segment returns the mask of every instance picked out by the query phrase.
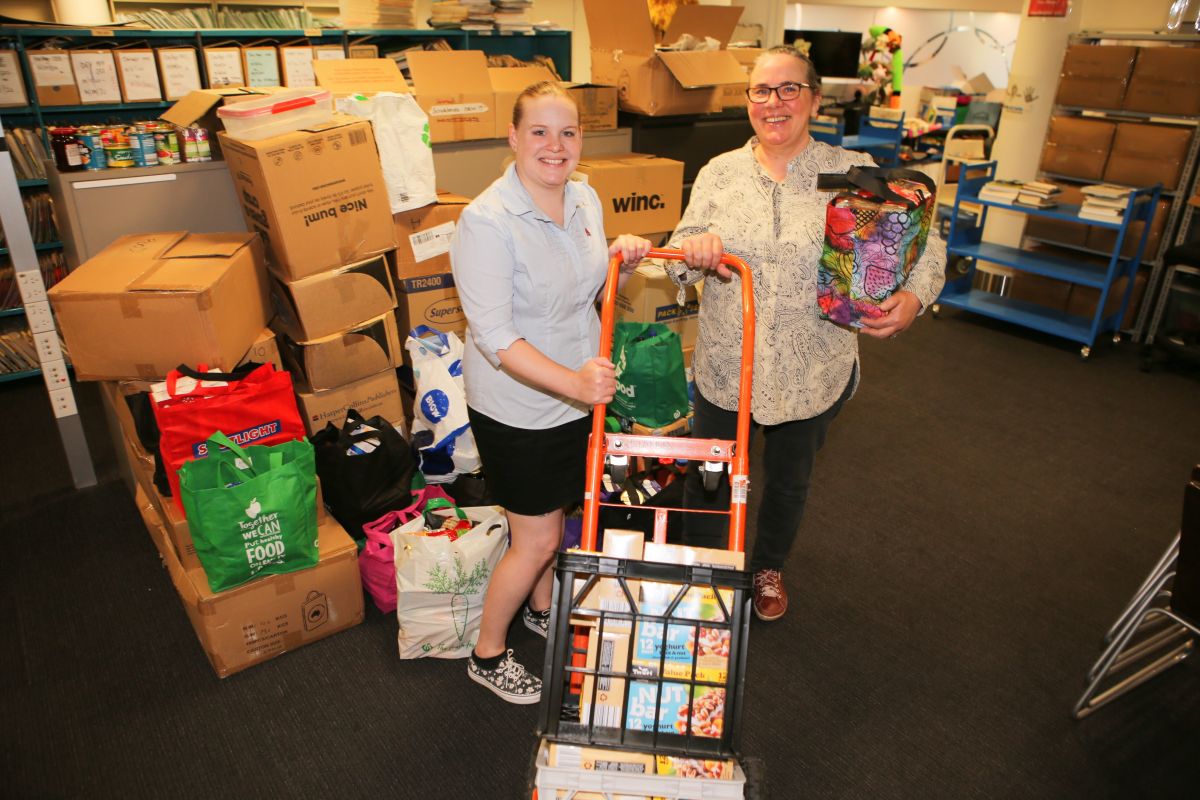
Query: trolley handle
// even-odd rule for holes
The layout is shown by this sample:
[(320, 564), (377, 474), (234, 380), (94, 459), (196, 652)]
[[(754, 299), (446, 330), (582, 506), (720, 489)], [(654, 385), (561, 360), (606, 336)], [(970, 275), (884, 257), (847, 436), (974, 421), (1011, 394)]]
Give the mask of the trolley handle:
[[(751, 270), (741, 258), (724, 252), (720, 262), (740, 276), (743, 321), (738, 408), (734, 459), (730, 466), (732, 475), (745, 476), (748, 472), (755, 319)], [(589, 446), (585, 499), (591, 498), (593, 502), (585, 502), (583, 545), (586, 549), (594, 549), (597, 535), (598, 509), (595, 500), (598, 496), (603, 469), (606, 404), (594, 405), (591, 436)], [(615, 326), (615, 307), (622, 257), (619, 253), (611, 258), (601, 305), (601, 331), (599, 356), (611, 360), (613, 335)], [(743, 550), (744, 541), (745, 497), (739, 502), (736, 498), (731, 516), (729, 550)], [(645, 255), (646, 259), (684, 260), (683, 250), (671, 248), (653, 248)], [(735, 497), (740, 493), (735, 486)]]

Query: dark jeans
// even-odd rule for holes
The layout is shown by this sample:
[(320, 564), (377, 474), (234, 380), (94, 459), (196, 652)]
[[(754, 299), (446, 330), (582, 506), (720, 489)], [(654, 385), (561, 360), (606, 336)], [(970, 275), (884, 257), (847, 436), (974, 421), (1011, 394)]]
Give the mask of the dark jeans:
[[(853, 371), (843, 393), (829, 409), (816, 417), (773, 425), (751, 424), (751, 439), (760, 427), (765, 438), (764, 457), (764, 474), (758, 481), (751, 475), (751, 490), (762, 487), (754, 546), (748, 569), (782, 569), (794, 541), (803, 516), (816, 454), (823, 444), (831, 423), (850, 394), (855, 378)], [(720, 408), (709, 402), (696, 391), (692, 437), (731, 440), (735, 439), (737, 414)], [(689, 545), (724, 549), (728, 547), (728, 516), (713, 514), (684, 514), (684, 540)], [(702, 464), (695, 462), (690, 465), (685, 484), (684, 508), (727, 510), (730, 505), (730, 489), (726, 475), (714, 492), (704, 492), (699, 470)]]

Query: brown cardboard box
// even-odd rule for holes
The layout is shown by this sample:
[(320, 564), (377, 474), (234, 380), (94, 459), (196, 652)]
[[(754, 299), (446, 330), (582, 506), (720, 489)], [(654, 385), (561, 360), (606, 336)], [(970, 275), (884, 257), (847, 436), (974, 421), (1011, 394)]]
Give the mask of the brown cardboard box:
[(282, 78), (280, 73), (279, 54), (277, 49), (274, 45), (264, 44), (241, 47), (244, 73), (247, 77), (247, 84), (256, 88), (274, 88), (282, 86)]
[[(720, 111), (722, 99), (722, 86), (745, 81), (745, 72), (728, 51), (683, 52), (655, 51), (656, 38), (646, 3), (641, 0), (584, 0), (591, 43), (593, 82), (619, 87), (619, 102), (622, 109), (654, 116)], [(728, 41), (742, 12), (742, 7), (682, 6), (677, 10), (665, 37), (665, 42), (674, 44), (684, 32), (692, 34), (702, 41), (708, 35), (723, 44)]]
[(1180, 47), (1140, 47), (1128, 89), (1125, 95), (1123, 107), (1127, 110), (1185, 116), (1195, 116), (1200, 114), (1200, 48), (1184, 46)]
[[(1077, 284), (1071, 285), (1065, 309), (1067, 313), (1091, 319), (1094, 315), (1100, 292), (1098, 288)], [(1126, 330), (1131, 329), (1144, 294), (1147, 277), (1145, 270), (1141, 270), (1136, 274), (1132, 293), (1126, 310), (1119, 325), (1119, 329)], [(1116, 313), (1119, 309), (1128, 281), (1126, 277), (1122, 276), (1112, 283), (1103, 313), (1106, 318)]]
[(290, 280), (297, 280), (334, 268), (377, 256), (396, 247), (388, 196), (370, 122), (337, 113), (329, 124), (256, 141), (238, 141), (221, 132), (221, 144), (248, 227), (260, 233), (267, 243), (272, 265)]
[[(442, 332), (452, 332), (463, 339), (467, 325), (467, 320), (456, 290), (452, 273), (447, 272), (442, 274), (405, 278), (397, 281), (398, 294), (397, 323), (401, 338), (405, 339), (411, 330), (420, 325), (426, 325)], [(404, 357), (408, 361), (407, 350)]]
[(301, 387), (297, 389), (298, 404), (310, 436), (321, 430), (330, 422), (339, 425), (344, 423), (347, 410), (354, 407), (365, 419), (379, 415), (395, 425), (402, 425), (405, 417), (401, 403), (399, 386), (395, 370), (389, 368), (379, 373), (327, 391), (310, 392)]
[(1102, 178), (1116, 129), (1116, 123), (1106, 121), (1059, 115), (1051, 118), (1046, 142), (1042, 154), (1040, 169), (1049, 173), (1097, 181)]
[(248, 362), (262, 364), (271, 363), (277, 371), (284, 371), (284, 368), (275, 332), (269, 328), (265, 328), (239, 362), (239, 366)]
[(159, 118), (179, 127), (187, 127), (194, 124), (209, 131), (212, 154), (215, 158), (223, 158), (220, 140), (217, 134), (223, 130), (223, 123), (216, 112), (220, 106), (260, 97), (261, 92), (241, 87), (204, 89), (191, 92), (176, 102), (166, 111), (161, 114)]
[(81, 101), (80, 94), (76, 84), (69, 52), (65, 50), (41, 49), (27, 51), (27, 56), (30, 66), (31, 78), (39, 106), (79, 105)]
[[(1081, 247), (1086, 246), (1089, 227), (1085, 224), (1034, 215), (1028, 215), (1026, 219), (1024, 235), (1043, 241)], [(1061, 192), (1056, 198), (1060, 205), (1082, 205), (1084, 196), (1078, 187), (1060, 184)]]
[(409, 88), (395, 61), (389, 59), (355, 57), (343, 60), (319, 60), (314, 63), (315, 78), (318, 86), (329, 89), (334, 97), (343, 97), (352, 94), (372, 95), (381, 92), (409, 93)]
[[(1153, 218), (1142, 259), (1146, 261), (1154, 260), (1158, 252), (1171, 204), (1168, 200), (1160, 200)], [(1111, 252), (1115, 245), (1118, 232), (1114, 229), (1095, 226), (1089, 226), (1086, 247), (1103, 252)], [(1121, 251), (1122, 257), (1131, 258), (1135, 254), (1145, 224), (1137, 220), (1129, 225)]]
[(449, 251), (458, 218), (470, 199), (453, 193), (439, 191), (437, 202), (423, 207), (393, 214), (393, 218), (398, 246), (389, 258), (392, 263), (393, 275), (398, 283), (406, 278), (447, 273), (451, 271)]
[(616, 236), (623, 233), (642, 234), (674, 229), (682, 214), (682, 188), (684, 164), (678, 161), (645, 154), (627, 154), (589, 157), (580, 160), (576, 172), (586, 176), (587, 182), (598, 194), (604, 211), (604, 225), (606, 236)]
[(202, 567), (186, 567), (177, 559), (151, 504), (143, 494), (135, 500), (206, 654), (218, 676), (222, 678), (360, 623), (364, 616), (363, 597), (355, 543), (332, 518), (326, 517), (318, 527), (319, 564), (312, 568), (288, 574), (268, 576), (217, 594), (210, 592)]
[(1060, 105), (1112, 109), (1121, 108), (1138, 48), (1131, 46), (1098, 46), (1085, 44), (1068, 46), (1065, 54), (1055, 102)]
[(488, 73), (486, 55), (479, 51), (409, 51), (408, 58), (417, 103), (428, 113), (430, 137), (433, 143), (493, 138), (496, 134), (495, 96)]
[(123, 48), (114, 51), (116, 66), (122, 99), (123, 103), (149, 102), (161, 102), (163, 98), (161, 83), (158, 73), (158, 67), (152, 48)]
[[(1018, 272), (1012, 277), (1009, 296), (1013, 299), (1032, 303), (1060, 311), (1065, 311), (1072, 284), (1066, 282), (1030, 273)], [(1053, 248), (1031, 248), (1031, 252), (1038, 250), (1056, 252)]]
[(1188, 127), (1123, 122), (1118, 124), (1109, 157), (1103, 175), (1104, 181), (1140, 187), (1162, 182), (1164, 190), (1173, 190), (1178, 187), (1194, 128)]
[(526, 87), (539, 82), (553, 80), (555, 76), (544, 66), (527, 66), (525, 67), (488, 67), (487, 71), (492, 88), (495, 94), (495, 138), (507, 138), (516, 99)]
[(314, 58), (314, 51), (311, 45), (280, 45), (279, 50), (282, 85), (291, 88), (302, 88), (316, 85), (313, 68)]
[(579, 109), (581, 125), (584, 131), (616, 130), (617, 126), (618, 91), (616, 86), (604, 85), (593, 83), (567, 83), (565, 85), (569, 94), (575, 99)]
[(401, 365), (402, 347), (398, 336), (394, 312), (389, 310), (380, 316), (340, 333), (307, 342), (296, 342), (281, 331), (279, 338), (283, 353), (292, 372), (301, 377), (304, 385), (312, 391), (329, 390)]
[(196, 234), (169, 232), (120, 237), (47, 291), (79, 380), (160, 378), (180, 363), (201, 364), (224, 370), (233, 369), (262, 331), (270, 317), (262, 245), (251, 233)]
[(377, 45), (372, 44), (350, 43), (348, 47), (348, 57), (351, 59), (375, 59), (379, 58), (379, 49)]
[(277, 316), (276, 329), (285, 331), (295, 341), (312, 341), (345, 331), (396, 308), (396, 296), (389, 274), (387, 259), (381, 255), (292, 282), (272, 273), (271, 297)]
[(615, 313), (618, 321), (659, 322), (678, 333), (683, 349), (694, 347), (698, 333), (699, 301), (693, 286), (686, 289), (686, 305), (681, 307), (676, 302), (678, 288), (668, 277), (661, 267), (643, 264), (628, 279), (617, 295)]
[(726, 84), (722, 88), (722, 108), (736, 108), (745, 107), (748, 102), (746, 95), (749, 75), (757, 58), (765, 51), (761, 48), (729, 48), (728, 52), (733, 55), (745, 74), (745, 78), (739, 83)]

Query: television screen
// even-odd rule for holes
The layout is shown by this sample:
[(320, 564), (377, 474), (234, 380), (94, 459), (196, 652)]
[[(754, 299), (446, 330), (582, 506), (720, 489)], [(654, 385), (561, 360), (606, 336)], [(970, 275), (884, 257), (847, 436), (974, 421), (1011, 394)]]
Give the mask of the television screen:
[(788, 30), (784, 32), (784, 42), (790, 44), (798, 40), (810, 42), (809, 56), (820, 75), (824, 78), (852, 78), (857, 77), (862, 41), (863, 37), (861, 33), (817, 30)]

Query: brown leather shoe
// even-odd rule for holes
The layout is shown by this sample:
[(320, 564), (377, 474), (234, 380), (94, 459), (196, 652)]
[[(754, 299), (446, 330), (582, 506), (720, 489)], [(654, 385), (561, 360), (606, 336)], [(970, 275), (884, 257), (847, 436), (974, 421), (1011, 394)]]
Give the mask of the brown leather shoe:
[(756, 616), (760, 619), (766, 621), (776, 620), (783, 616), (787, 609), (788, 601), (787, 594), (782, 582), (782, 574), (780, 570), (766, 569), (755, 572), (753, 580), (753, 606)]

